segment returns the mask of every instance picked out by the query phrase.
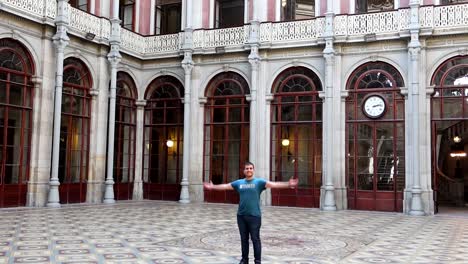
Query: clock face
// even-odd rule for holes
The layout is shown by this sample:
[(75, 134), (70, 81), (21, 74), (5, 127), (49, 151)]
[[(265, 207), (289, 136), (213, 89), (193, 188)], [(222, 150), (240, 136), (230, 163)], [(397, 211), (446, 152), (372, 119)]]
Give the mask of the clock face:
[(366, 115), (371, 118), (376, 118), (380, 117), (384, 114), (386, 106), (384, 99), (380, 96), (376, 95), (373, 95), (366, 98), (363, 106), (363, 110)]

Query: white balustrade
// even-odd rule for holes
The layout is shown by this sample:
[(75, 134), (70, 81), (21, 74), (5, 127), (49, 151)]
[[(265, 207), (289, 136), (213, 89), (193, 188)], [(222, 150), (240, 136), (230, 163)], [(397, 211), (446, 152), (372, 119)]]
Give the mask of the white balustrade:
[(41, 18), (44, 16), (44, 0), (3, 0), (3, 4), (6, 6), (12, 7), (18, 10), (24, 12), (22, 13)]
[(247, 41), (248, 27), (244, 26), (239, 27), (227, 28), (218, 29), (204, 30), (195, 30), (193, 34), (194, 49), (201, 48), (224, 47), (229, 46), (243, 45)]
[(421, 28), (431, 28), (433, 27), (434, 15), (434, 7), (432, 6), (421, 6), (419, 10), (419, 21)]
[(121, 48), (128, 51), (142, 55), (145, 53), (145, 45), (146, 47), (145, 37), (122, 27), (121, 32)]
[[(396, 10), (383, 12), (354, 15), (338, 15), (334, 17), (333, 29), (335, 36), (355, 36), (373, 34), (398, 33), (409, 29), (410, 19), (410, 8), (403, 8)], [(266, 22), (260, 24), (259, 41), (263, 44), (279, 43), (286, 44), (301, 41), (316, 40), (324, 35), (325, 23), (325, 17), (308, 20), (281, 22)], [(428, 30), (441, 28), (443, 33), (452, 28), (466, 29), (468, 25), (468, 4), (463, 4), (436, 6), (420, 6), (419, 11), (419, 23), (422, 29)], [(180, 49), (182, 33), (156, 36), (143, 36), (129, 30), (121, 29), (121, 45), (123, 50), (141, 56), (169, 52), (176, 52)], [(248, 42), (250, 25), (237, 27), (205, 30), (206, 29), (194, 30), (192, 37), (193, 49), (201, 49), (219, 47), (241, 47)], [(15, 13), (21, 16), (45, 23), (51, 23), (57, 14), (57, 0), (0, 0), (3, 11)], [(110, 39), (111, 25), (109, 19), (97, 17), (81, 10), (67, 6), (70, 19), (70, 33), (82, 35), (86, 33), (93, 33), (98, 41)]]
[(434, 7), (434, 28), (441, 27), (449, 27), (468, 26), (468, 4), (460, 4), (458, 5), (454, 5), (438, 6)]
[(167, 35), (163, 35), (146, 37), (146, 46), (145, 53), (149, 54), (167, 52), (175, 52), (179, 50), (179, 34), (171, 34)]
[(45, 17), (53, 19), (55, 19), (57, 11), (57, 1), (55, 0), (45, 0)]
[(70, 18), (69, 25), (70, 29), (73, 29), (83, 33), (90, 33), (94, 34), (97, 38), (101, 38), (101, 20), (100, 18), (83, 11), (76, 8), (70, 8)]
[(315, 19), (311, 20), (293, 21), (289, 22), (275, 23), (272, 24), (271, 33), (271, 41), (274, 42), (292, 41), (301, 40), (311, 40), (317, 38), (317, 33), (316, 20)]
[(347, 24), (348, 20), (348, 16), (346, 15), (337, 15), (339, 16), (335, 16), (333, 26), (334, 24), (334, 34), (338, 36), (348, 35), (347, 34), (347, 29), (348, 25)]

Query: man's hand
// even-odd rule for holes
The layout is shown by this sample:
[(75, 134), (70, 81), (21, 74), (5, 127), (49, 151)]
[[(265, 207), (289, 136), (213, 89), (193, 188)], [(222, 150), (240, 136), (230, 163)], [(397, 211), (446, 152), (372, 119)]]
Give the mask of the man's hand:
[(209, 183), (205, 182), (203, 184), (204, 189), (207, 190), (212, 190), (214, 185), (213, 184), (211, 180)]
[(298, 184), (298, 179), (296, 178), (290, 178), (289, 181), (289, 188), (293, 189), (297, 188)]

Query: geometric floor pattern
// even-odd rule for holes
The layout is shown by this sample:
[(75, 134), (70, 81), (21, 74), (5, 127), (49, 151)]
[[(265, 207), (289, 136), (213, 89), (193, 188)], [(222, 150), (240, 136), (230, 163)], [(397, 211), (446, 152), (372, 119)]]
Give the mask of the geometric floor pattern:
[[(180, 204), (176, 202), (142, 201), (138, 202), (121, 202), (111, 205), (71, 205), (56, 209), (48, 208), (30, 208), (0, 209), (0, 263), (159, 263), (218, 264), (238, 263), (240, 252), (239, 237), (235, 220), (237, 205), (217, 204)], [(298, 264), (319, 263), (468, 263), (468, 214), (413, 217), (397, 213), (353, 211), (323, 212), (317, 209), (274, 207), (263, 207), (261, 236), (263, 247), (262, 263), (294, 263)]]

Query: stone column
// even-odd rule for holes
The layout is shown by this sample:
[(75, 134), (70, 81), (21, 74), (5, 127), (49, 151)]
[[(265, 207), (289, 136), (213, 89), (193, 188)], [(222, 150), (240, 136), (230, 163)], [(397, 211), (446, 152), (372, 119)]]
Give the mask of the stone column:
[(137, 107), (136, 128), (136, 135), (135, 140), (136, 144), (135, 151), (135, 175), (134, 180), (133, 195), (132, 200), (143, 200), (143, 182), (142, 178), (143, 164), (143, 160), (144, 160), (143, 156), (144, 138), (143, 139), (144, 131), (144, 108), (146, 105), (146, 100), (139, 100), (135, 103)]
[(323, 133), (323, 182), (321, 187), (323, 194), (321, 209), (325, 211), (336, 211), (335, 190), (333, 180), (333, 173), (336, 166), (334, 159), (336, 149), (334, 146), (333, 141), (336, 137), (336, 130), (335, 123), (341, 120), (335, 120), (333, 113), (335, 108), (334, 105), (334, 94), (333, 75), (335, 64), (335, 51), (333, 45), (333, 19), (334, 15), (330, 1), (328, 1), (325, 24), (324, 40), (325, 38), (325, 48), (323, 52), (323, 55), (325, 59), (325, 90), (320, 94), (324, 101)]
[(426, 134), (429, 132), (420, 130), (420, 114), (421, 112), (419, 102), (420, 98), (419, 83), (419, 76), (421, 45), (419, 38), (420, 25), (419, 24), (419, 1), (411, 0), (410, 3), (410, 33), (411, 39), (408, 46), (409, 62), (409, 80), (410, 80), (408, 97), (410, 113), (410, 117), (407, 123), (410, 125), (409, 138), (412, 148), (406, 153), (410, 153), (411, 174), (413, 177), (411, 191), (411, 203), (409, 213), (411, 215), (424, 215), (422, 199), (420, 164), (420, 157), (424, 157), (421, 152), (421, 145), (420, 138), (425, 136), (420, 134)]
[[(107, 57), (109, 61), (110, 66), (111, 80), (110, 84), (108, 125), (107, 164), (107, 175), (105, 183), (104, 203), (115, 203), (113, 184), (114, 186), (113, 174), (114, 150), (115, 118), (116, 98), (117, 66), (121, 60), (121, 56), (119, 52), (120, 46), (120, 21), (118, 18), (118, 13), (113, 13), (114, 16), (111, 20), (110, 52)], [(115, 12), (115, 7), (119, 3), (114, 1), (114, 10)]]
[(259, 140), (257, 136), (259, 132), (259, 126), (258, 122), (259, 118), (259, 113), (257, 97), (257, 93), (259, 82), (259, 68), (261, 59), (259, 53), (259, 34), (260, 24), (257, 18), (256, 11), (256, 3), (254, 0), (253, 7), (253, 19), (250, 26), (248, 45), (250, 45), (250, 53), (248, 57), (249, 62), (251, 66), (251, 76), (250, 99), (250, 103), (249, 144), (249, 160), (255, 164), (261, 159), (258, 158), (259, 154)]
[(61, 114), (62, 93), (63, 79), (63, 72), (64, 50), (69, 43), (69, 38), (67, 35), (67, 29), (69, 21), (69, 16), (68, 14), (69, 8), (68, 0), (57, 0), (57, 16), (55, 22), (57, 28), (57, 32), (53, 37), (53, 42), (56, 48), (56, 78), (54, 106), (54, 118), (52, 160), (51, 177), (49, 183), (49, 191), (47, 207), (60, 207), (59, 188), (60, 183), (58, 177), (59, 155), (60, 136)]
[[(190, 156), (190, 144), (191, 118), (191, 82), (192, 72), (194, 65), (192, 58), (192, 50), (188, 49), (184, 51), (184, 58), (182, 62), (182, 66), (184, 70), (185, 75), (184, 86), (184, 119), (183, 142), (183, 171), (181, 185), (180, 203), (190, 203), (189, 190), (189, 181), (188, 181), (190, 166), (189, 160)], [(191, 31), (188, 33), (191, 34)], [(190, 44), (191, 47), (191, 41)]]

